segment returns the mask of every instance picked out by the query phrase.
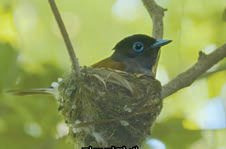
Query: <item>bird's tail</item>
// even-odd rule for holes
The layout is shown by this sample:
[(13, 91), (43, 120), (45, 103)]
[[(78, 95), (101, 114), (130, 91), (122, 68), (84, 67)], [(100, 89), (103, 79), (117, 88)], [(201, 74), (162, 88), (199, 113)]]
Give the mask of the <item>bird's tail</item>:
[(42, 88), (26, 89), (13, 89), (6, 91), (9, 93), (13, 95), (21, 96), (34, 95), (40, 94), (44, 95), (42, 94), (49, 95), (54, 95), (56, 94), (56, 90), (55, 89), (50, 87), (51, 88)]
[(44, 95), (42, 94), (47, 95), (52, 95), (56, 97), (57, 99), (58, 97), (58, 93), (59, 95), (58, 88), (59, 84), (62, 80), (62, 78), (58, 78), (58, 81), (57, 82), (53, 82), (50, 87), (46, 88), (41, 88), (25, 89), (12, 89), (7, 91), (7, 92), (12, 94), (13, 95), (21, 96), (34, 95), (40, 94)]

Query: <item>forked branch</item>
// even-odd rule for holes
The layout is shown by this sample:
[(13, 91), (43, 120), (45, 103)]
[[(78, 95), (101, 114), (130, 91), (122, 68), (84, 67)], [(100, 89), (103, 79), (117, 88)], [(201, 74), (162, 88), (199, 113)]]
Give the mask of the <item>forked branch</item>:
[(217, 63), (222, 60), (226, 57), (226, 44), (224, 44), (224, 45), (218, 48), (213, 52), (207, 55), (203, 54), (202, 55), (204, 56), (200, 56), (199, 60), (191, 67), (184, 72), (180, 74), (175, 78), (165, 85), (163, 86), (162, 93), (162, 99), (174, 93), (183, 88), (187, 87), (193, 83), (196, 79), (204, 73), (210, 68)]
[[(181, 89), (186, 87), (190, 85), (199, 77), (203, 74), (210, 68), (217, 63), (226, 57), (226, 44), (225, 44), (219, 48), (218, 47), (215, 51), (208, 55), (202, 54), (199, 59), (197, 63), (194, 64), (194, 65), (184, 72), (180, 74), (175, 78), (165, 85), (163, 86), (162, 91), (161, 97), (162, 99), (167, 97)], [(155, 1), (156, 0), (142, 0), (144, 5), (152, 19), (153, 27), (153, 31), (152, 33), (153, 37), (158, 38), (162, 38), (163, 36), (163, 18), (165, 9), (159, 6)], [(156, 71), (158, 60), (155, 66), (154, 74)]]

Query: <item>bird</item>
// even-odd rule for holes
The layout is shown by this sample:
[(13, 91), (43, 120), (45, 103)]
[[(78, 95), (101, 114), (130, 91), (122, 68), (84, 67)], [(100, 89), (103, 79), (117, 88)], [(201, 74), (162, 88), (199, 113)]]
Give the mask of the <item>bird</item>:
[[(153, 76), (153, 67), (156, 63), (160, 47), (166, 45), (172, 41), (173, 40), (156, 39), (147, 35), (143, 34), (136, 34), (126, 37), (120, 41), (114, 46), (112, 50), (114, 51), (112, 55), (111, 56), (100, 61), (90, 66), (93, 68), (106, 68), (118, 70), (123, 71), (128, 73), (141, 74), (151, 76)], [(53, 82), (49, 88), (41, 88), (22, 90), (9, 90), (7, 91), (15, 95), (21, 95), (19, 96), (38, 94), (50, 94), (55, 96), (56, 97), (58, 96), (57, 91), (59, 84), (62, 80), (60, 77), (57, 82)]]

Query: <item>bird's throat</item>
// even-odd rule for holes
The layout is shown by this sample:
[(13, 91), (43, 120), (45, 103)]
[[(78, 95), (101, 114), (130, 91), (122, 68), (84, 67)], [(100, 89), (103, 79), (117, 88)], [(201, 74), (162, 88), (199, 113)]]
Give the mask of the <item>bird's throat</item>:
[(115, 61), (117, 61), (121, 63), (125, 66), (125, 71), (131, 73), (139, 73), (148, 75), (152, 75), (152, 67), (155, 63), (156, 59), (156, 57), (144, 56), (139, 56), (134, 58), (130, 58), (116, 53), (114, 53), (111, 58)]

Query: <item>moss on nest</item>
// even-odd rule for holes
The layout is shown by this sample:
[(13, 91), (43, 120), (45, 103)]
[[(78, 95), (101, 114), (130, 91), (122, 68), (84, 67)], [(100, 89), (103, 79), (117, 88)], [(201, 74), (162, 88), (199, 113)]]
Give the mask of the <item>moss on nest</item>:
[(65, 120), (70, 129), (70, 133), (73, 138), (75, 145), (79, 148), (90, 145), (95, 147), (124, 146), (130, 147), (136, 145), (140, 146), (142, 142), (150, 133), (150, 128), (161, 110), (162, 106), (162, 102), (160, 99), (161, 86), (159, 82), (150, 76), (130, 74), (116, 70), (91, 68), (83, 68), (81, 76), (78, 79), (73, 72), (60, 83), (59, 90), (60, 94), (59, 99), (60, 105), (59, 109), (65, 117)]

